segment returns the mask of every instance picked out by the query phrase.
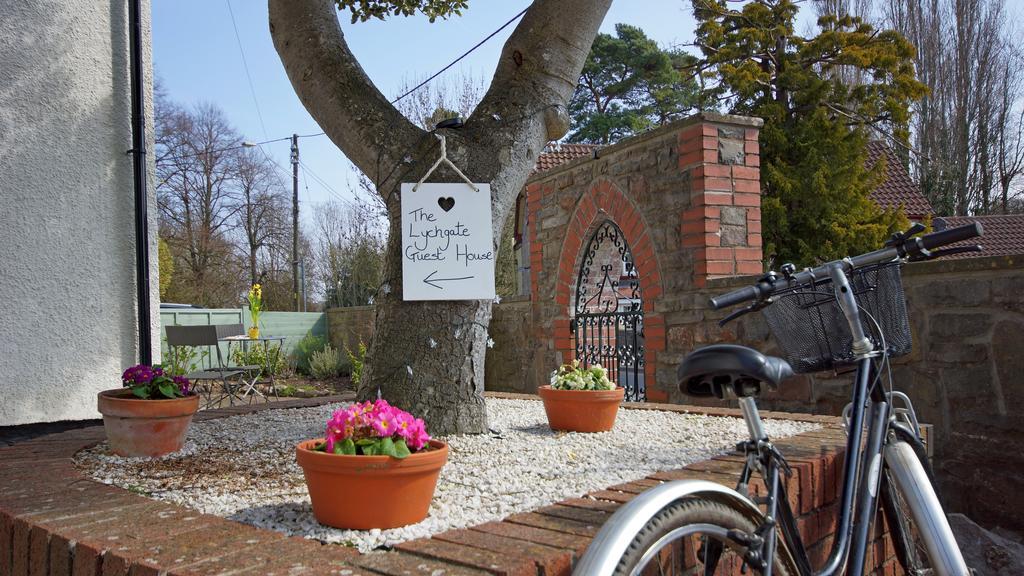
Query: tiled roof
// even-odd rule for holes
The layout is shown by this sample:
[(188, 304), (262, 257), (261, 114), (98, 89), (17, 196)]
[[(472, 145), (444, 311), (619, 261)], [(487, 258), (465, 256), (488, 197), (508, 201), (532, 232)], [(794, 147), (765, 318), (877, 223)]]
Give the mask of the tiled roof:
[(949, 256), (949, 258), (966, 258), (1005, 255), (1024, 254), (1024, 214), (940, 217), (935, 217), (933, 221), (933, 228), (937, 231), (945, 229), (958, 227), (976, 222), (981, 223), (983, 230), (982, 237), (962, 244), (980, 244), (983, 248), (982, 252), (960, 254)]
[(595, 151), (599, 149), (600, 145), (586, 144), (567, 144), (549, 143), (539, 156), (534, 171), (537, 172), (542, 172), (580, 157), (592, 157)]
[(886, 161), (886, 172), (884, 182), (871, 192), (870, 196), (876, 203), (884, 208), (893, 208), (902, 207), (908, 218), (912, 220), (921, 220), (927, 215), (932, 214), (932, 208), (892, 149), (885, 143), (881, 141), (872, 141), (867, 144), (867, 158), (866, 165), (870, 170), (884, 154)]

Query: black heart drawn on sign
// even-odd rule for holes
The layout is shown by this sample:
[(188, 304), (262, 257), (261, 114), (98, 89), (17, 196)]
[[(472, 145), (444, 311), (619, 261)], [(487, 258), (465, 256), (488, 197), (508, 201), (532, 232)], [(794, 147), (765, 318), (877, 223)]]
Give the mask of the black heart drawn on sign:
[(446, 212), (450, 211), (454, 207), (455, 203), (454, 198), (450, 197), (440, 197), (437, 202), (440, 207)]

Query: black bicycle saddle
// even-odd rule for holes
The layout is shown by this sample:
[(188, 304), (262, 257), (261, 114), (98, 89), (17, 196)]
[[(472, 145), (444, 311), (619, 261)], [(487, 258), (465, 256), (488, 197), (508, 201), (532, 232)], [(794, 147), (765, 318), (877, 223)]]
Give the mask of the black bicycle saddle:
[(736, 396), (756, 396), (760, 391), (760, 383), (767, 383), (770, 388), (776, 389), (782, 381), (795, 374), (785, 359), (765, 355), (748, 347), (728, 344), (719, 344), (701, 348), (689, 354), (678, 367), (677, 378), (680, 391), (691, 396), (723, 398), (725, 388), (731, 389)]

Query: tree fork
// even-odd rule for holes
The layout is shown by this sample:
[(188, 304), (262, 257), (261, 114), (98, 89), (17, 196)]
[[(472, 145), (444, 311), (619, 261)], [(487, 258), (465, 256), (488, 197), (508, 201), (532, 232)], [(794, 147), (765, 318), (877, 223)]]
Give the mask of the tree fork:
[[(358, 393), (361, 399), (375, 398), (378, 392), (389, 401), (425, 419), (432, 434), (475, 433), (487, 431), (483, 396), (484, 364), (492, 302), (486, 301), (406, 302), (402, 300), (399, 182), (417, 180), (436, 157), (436, 142), (399, 113), (370, 81), (345, 42), (333, 1), (324, 0), (268, 0), (271, 35), (296, 94), (324, 131), (355, 165), (374, 182), (387, 205), (391, 230), (385, 262), (385, 286), (377, 297), (376, 328)], [(534, 0), (506, 43), (489, 90), (460, 131), (447, 130), (450, 157), (475, 181), (490, 183), (492, 198), (492, 228), (497, 254), (504, 221), (546, 141), (562, 137), (568, 129), (567, 107), (589, 50), (612, 0)], [(441, 171), (432, 181), (457, 181), (452, 175)]]

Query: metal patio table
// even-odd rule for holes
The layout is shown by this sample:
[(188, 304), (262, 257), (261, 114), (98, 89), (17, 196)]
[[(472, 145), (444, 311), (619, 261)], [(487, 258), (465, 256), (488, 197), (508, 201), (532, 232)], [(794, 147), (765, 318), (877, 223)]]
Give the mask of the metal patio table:
[(263, 363), (260, 370), (253, 373), (250, 381), (243, 376), (243, 397), (251, 394), (261, 396), (264, 400), (268, 400), (267, 396), (260, 391), (257, 385), (261, 382), (261, 376), (265, 373), (269, 377), (266, 381), (274, 397), (279, 398), (275, 383), (275, 378), (269, 350), (271, 341), (279, 343), (274, 359), (275, 364), (279, 354), (283, 354), (283, 347), (286, 336), (269, 336), (261, 335), (256, 338), (251, 338), (247, 335), (237, 335), (220, 338), (219, 340), (228, 344), (228, 358), (231, 358), (231, 347), (233, 343), (238, 343), (242, 346), (243, 354), (247, 354), (251, 346), (262, 343), (263, 349)]

